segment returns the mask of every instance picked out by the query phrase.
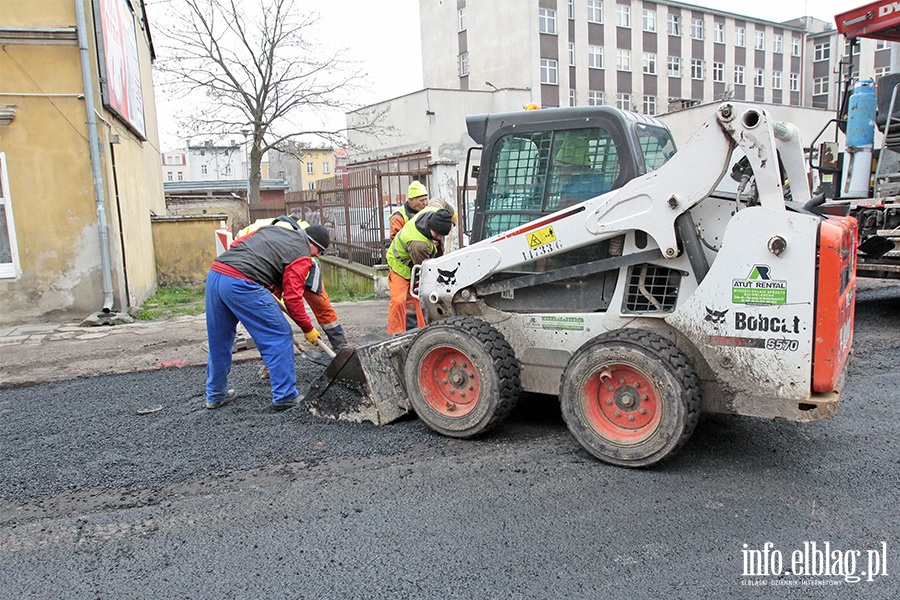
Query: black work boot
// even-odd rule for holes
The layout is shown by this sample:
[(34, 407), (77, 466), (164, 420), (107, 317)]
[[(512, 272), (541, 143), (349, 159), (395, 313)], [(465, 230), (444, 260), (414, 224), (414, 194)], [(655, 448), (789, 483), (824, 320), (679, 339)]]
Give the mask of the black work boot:
[(339, 323), (334, 323), (327, 326), (323, 326), (324, 331), (334, 352), (337, 352), (348, 346), (342, 325)]

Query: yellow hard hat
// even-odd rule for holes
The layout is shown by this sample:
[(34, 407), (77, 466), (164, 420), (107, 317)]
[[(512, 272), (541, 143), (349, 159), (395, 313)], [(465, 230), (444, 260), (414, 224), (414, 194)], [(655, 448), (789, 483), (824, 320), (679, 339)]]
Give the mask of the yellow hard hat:
[(524, 108), (526, 111), (535, 110), (540, 110), (540, 106), (536, 103), (532, 102), (527, 104), (526, 104)]
[(423, 196), (427, 196), (428, 192), (426, 188), (422, 183), (416, 180), (409, 185), (407, 195), (408, 198), (411, 199)]

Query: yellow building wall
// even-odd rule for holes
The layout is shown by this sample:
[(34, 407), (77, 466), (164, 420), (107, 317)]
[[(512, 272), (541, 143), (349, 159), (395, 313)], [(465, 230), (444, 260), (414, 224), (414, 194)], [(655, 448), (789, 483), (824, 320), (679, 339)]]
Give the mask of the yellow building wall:
[[(0, 323), (41, 320), (58, 311), (88, 314), (100, 310), (103, 300), (99, 223), (90, 158), (84, 98), (79, 50), (74, 42), (61, 43), (4, 44), (0, 59), (0, 103), (18, 105), (14, 122), (0, 128), (0, 151), (6, 154), (12, 210), (21, 271), (15, 279), (0, 279)], [(156, 292), (156, 273), (150, 213), (165, 214), (148, 44), (138, 28), (138, 42), (141, 58), (145, 119), (148, 141), (143, 141), (102, 105), (91, 4), (85, 0), (95, 104), (100, 116), (98, 127), (114, 296), (114, 309), (124, 311)], [(74, 28), (76, 24), (74, 5), (71, 0), (2, 0), (0, 28)]]
[[(308, 183), (330, 178), (334, 176), (335, 163), (332, 149), (315, 149), (308, 152), (303, 159), (307, 163), (311, 162), (313, 165), (313, 173), (308, 173), (308, 168), (304, 165), (302, 176), (303, 185), (304, 189), (308, 189)], [(329, 162), (329, 172), (325, 173), (323, 167), (324, 162)]]
[(159, 285), (204, 285), (211, 264), (217, 256), (215, 234), (224, 215), (196, 216), (174, 216), (154, 217), (152, 224), (154, 245), (157, 250), (156, 261)]

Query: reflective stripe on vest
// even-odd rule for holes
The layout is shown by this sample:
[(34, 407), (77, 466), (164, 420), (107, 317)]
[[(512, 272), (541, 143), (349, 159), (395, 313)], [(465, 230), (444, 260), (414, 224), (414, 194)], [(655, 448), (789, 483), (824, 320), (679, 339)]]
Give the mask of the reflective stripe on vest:
[(405, 279), (410, 279), (412, 270), (412, 260), (408, 248), (410, 243), (414, 241), (420, 241), (428, 244), (432, 253), (435, 249), (434, 242), (419, 231), (415, 224), (422, 215), (440, 210), (436, 207), (426, 207), (414, 215), (398, 233), (390, 247), (387, 259), (392, 270)]

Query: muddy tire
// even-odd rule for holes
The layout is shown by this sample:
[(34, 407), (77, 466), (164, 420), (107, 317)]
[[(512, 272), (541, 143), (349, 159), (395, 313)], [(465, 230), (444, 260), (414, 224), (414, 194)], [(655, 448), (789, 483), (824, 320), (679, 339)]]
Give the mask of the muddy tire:
[(504, 420), (513, 409), (521, 392), (519, 364), (511, 347), (502, 334), (484, 321), (471, 317), (452, 317), (430, 325), (421, 331), (411, 344), (405, 364), (404, 377), (411, 403), (418, 416), (432, 429), (444, 435), (460, 438), (470, 438), (488, 431)]
[(630, 467), (646, 467), (659, 462), (679, 449), (691, 435), (699, 417), (700, 397), (698, 378), (687, 356), (666, 339), (654, 333), (636, 329), (623, 329), (601, 335), (578, 350), (571, 358), (563, 374), (560, 395), (562, 413), (569, 429), (578, 442), (595, 457), (612, 464)]

